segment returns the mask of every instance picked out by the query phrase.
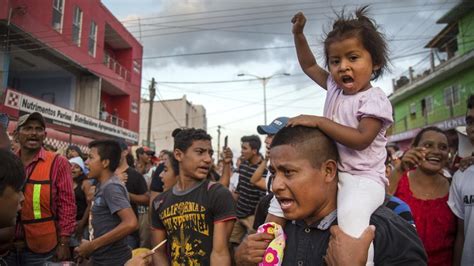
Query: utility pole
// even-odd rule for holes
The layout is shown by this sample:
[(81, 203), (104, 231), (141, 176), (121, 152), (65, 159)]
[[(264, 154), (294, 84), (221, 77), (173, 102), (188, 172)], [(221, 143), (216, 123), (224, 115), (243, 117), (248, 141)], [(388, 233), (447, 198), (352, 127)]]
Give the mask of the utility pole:
[(151, 83), (149, 87), (149, 92), (150, 96), (149, 103), (148, 124), (147, 133), (147, 145), (148, 147), (152, 146), (150, 144), (151, 126), (153, 109), (153, 105), (156, 92), (156, 88), (155, 87), (156, 83), (154, 78), (152, 78)]
[(218, 134), (217, 143), (217, 162), (219, 161), (220, 157), (220, 141), (221, 131), (221, 127), (222, 126), (218, 125), (218, 129), (217, 130)]

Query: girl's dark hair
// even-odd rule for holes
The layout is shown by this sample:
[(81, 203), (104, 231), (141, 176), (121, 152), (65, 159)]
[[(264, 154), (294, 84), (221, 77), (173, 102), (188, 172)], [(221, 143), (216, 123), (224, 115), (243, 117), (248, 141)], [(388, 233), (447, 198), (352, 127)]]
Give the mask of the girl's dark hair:
[(449, 139), (447, 135), (444, 131), (439, 128), (434, 126), (430, 126), (430, 127), (423, 128), (420, 132), (419, 131), (413, 140), (411, 146), (413, 147), (417, 147), (419, 144), (424, 133), (428, 132), (429, 131), (433, 131), (442, 134), (447, 138), (447, 139), (449, 143)]
[(180, 128), (176, 129), (171, 133), (174, 138), (174, 149), (178, 149), (184, 152), (191, 146), (194, 141), (201, 140), (207, 140), (211, 141), (211, 136), (204, 130), (202, 129), (188, 128), (183, 129)]
[(166, 150), (164, 150), (163, 153), (168, 156), (168, 159), (172, 167), (173, 171), (176, 176), (179, 175), (179, 164), (177, 160), (175, 158), (173, 152)]
[(336, 20), (333, 24), (332, 29), (327, 35), (324, 42), (324, 49), (327, 68), (329, 65), (329, 58), (328, 51), (331, 44), (344, 40), (351, 37), (357, 37), (372, 57), (372, 62), (374, 66), (379, 66), (379, 69), (373, 71), (373, 76), (371, 80), (374, 80), (381, 76), (388, 67), (389, 58), (388, 57), (388, 47), (383, 34), (379, 31), (375, 21), (370, 18), (366, 15), (368, 11), (368, 6), (363, 6), (355, 11), (355, 17), (344, 14), (344, 9), (338, 16)]

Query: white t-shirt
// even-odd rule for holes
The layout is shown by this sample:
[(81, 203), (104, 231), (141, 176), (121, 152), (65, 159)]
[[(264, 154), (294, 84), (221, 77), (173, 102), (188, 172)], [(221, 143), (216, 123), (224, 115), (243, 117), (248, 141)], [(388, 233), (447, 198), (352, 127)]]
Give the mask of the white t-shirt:
[(232, 192), (235, 192), (238, 185), (239, 179), (239, 173), (237, 172), (233, 172), (233, 173), (230, 178), (229, 190)]
[(464, 220), (464, 244), (461, 265), (474, 265), (474, 192), (474, 166), (471, 166), (463, 172), (458, 171), (454, 174), (450, 190), (448, 204), (455, 215), (460, 219)]

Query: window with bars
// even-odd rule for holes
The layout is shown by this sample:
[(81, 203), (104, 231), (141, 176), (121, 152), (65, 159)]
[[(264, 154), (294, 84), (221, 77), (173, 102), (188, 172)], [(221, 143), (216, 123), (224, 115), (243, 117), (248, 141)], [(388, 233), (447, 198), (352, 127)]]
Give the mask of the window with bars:
[(59, 32), (62, 32), (62, 28), (64, 9), (64, 0), (53, 0), (53, 4), (52, 21), (52, 27)]
[(428, 114), (432, 114), (433, 112), (433, 98), (432, 96), (428, 96), (421, 100), (422, 112), (423, 116), (427, 116)]
[(412, 119), (416, 118), (416, 110), (417, 108), (416, 103), (411, 103), (409, 107), (410, 118), (412, 118)]
[(96, 53), (96, 48), (97, 30), (97, 24), (93, 21), (91, 21), (90, 32), (89, 31), (88, 44), (88, 50), (90, 55), (94, 57), (95, 57)]
[(73, 14), (72, 33), (72, 42), (78, 46), (80, 46), (81, 42), (82, 21), (83, 14), (82, 10), (78, 7), (76, 6), (74, 9)]
[(444, 90), (444, 102), (447, 107), (453, 106), (459, 104), (460, 102), (460, 91), (459, 86), (455, 85), (449, 87)]

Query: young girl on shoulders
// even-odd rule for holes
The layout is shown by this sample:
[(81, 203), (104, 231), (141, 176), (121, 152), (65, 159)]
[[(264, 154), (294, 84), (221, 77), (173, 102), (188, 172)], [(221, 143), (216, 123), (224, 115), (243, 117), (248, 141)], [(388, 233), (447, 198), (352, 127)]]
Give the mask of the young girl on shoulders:
[[(380, 88), (372, 86), (371, 81), (381, 76), (388, 64), (388, 53), (383, 34), (379, 32), (374, 21), (367, 17), (367, 6), (357, 10), (354, 17), (341, 15), (334, 23), (324, 42), (324, 52), (327, 70), (318, 65), (303, 33), (306, 19), (300, 11), (292, 18), (294, 39), (299, 62), (304, 72), (321, 87), (327, 90), (323, 117), (307, 115), (303, 115), (290, 119), (288, 126), (300, 125), (318, 128), (336, 141), (340, 158), (338, 167), (339, 173), (339, 188), (337, 204), (339, 225), (345, 233), (357, 238), (368, 227), (371, 214), (384, 202), (385, 188), (388, 182), (385, 176), (386, 138), (386, 129), (393, 123), (391, 102)], [(367, 265), (373, 264), (373, 245), (371, 245)]]

